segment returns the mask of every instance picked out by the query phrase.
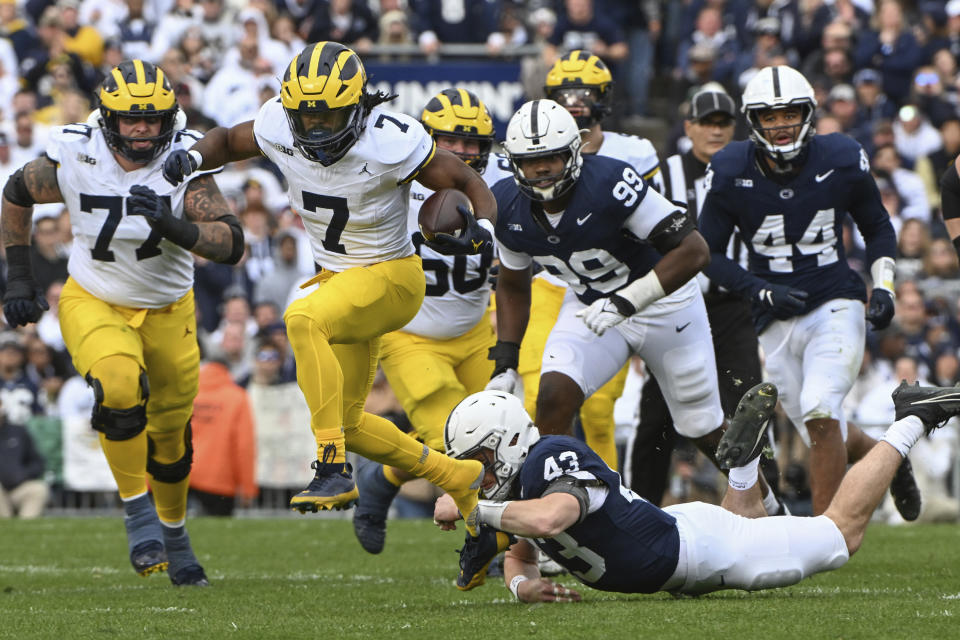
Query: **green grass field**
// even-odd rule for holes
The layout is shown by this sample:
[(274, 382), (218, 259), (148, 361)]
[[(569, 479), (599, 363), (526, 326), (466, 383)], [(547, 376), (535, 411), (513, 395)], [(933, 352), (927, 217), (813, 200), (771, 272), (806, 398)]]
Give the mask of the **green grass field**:
[(4, 520), (0, 526), (0, 638), (465, 638), (490, 640), (521, 637), (590, 638), (702, 638), (738, 640), (742, 638), (960, 638), (960, 537), (957, 526), (871, 527), (863, 550), (845, 567), (786, 589), (755, 593), (731, 592), (694, 598), (607, 594), (582, 587), (583, 603), (528, 606), (515, 603), (499, 579), (464, 594), (453, 585), (461, 533), (440, 533), (427, 520), (391, 520), (386, 551), (379, 556), (366, 555), (355, 541), (349, 520), (306, 516), (289, 519), (195, 519), (189, 525), (196, 550), (213, 584), (209, 589), (174, 589), (164, 573), (141, 579), (129, 568), (121, 518), (51, 518), (29, 522)]

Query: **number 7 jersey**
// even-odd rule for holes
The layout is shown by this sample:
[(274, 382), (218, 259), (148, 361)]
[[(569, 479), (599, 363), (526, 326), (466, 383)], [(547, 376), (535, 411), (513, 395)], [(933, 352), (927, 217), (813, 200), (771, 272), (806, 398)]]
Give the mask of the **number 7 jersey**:
[[(74, 240), (68, 263), (68, 273), (86, 291), (110, 304), (136, 308), (162, 308), (181, 298), (192, 288), (194, 280), (194, 261), (191, 252), (163, 238), (149, 226), (144, 217), (127, 215), (126, 207), (130, 187), (145, 184), (167, 201), (174, 216), (181, 217), (188, 181), (173, 188), (162, 176), (161, 168), (166, 157), (174, 150), (190, 148), (201, 136), (198, 132), (183, 130), (175, 132), (170, 146), (147, 165), (134, 171), (126, 171), (117, 162), (99, 128), (79, 123), (52, 129), (45, 155), (57, 164), (57, 181), (65, 204), (69, 212)], [(192, 174), (192, 179), (210, 171)]]
[(364, 130), (345, 156), (329, 167), (307, 159), (295, 146), (281, 99), (275, 98), (262, 105), (254, 123), (254, 134), (260, 150), (280, 168), (288, 183), (288, 194), (291, 206), (302, 219), (311, 241), (315, 262), (327, 270), (338, 271), (410, 256), (415, 252), (406, 228), (410, 182), (434, 156), (435, 144), (419, 122), (408, 116), (375, 107), (368, 116)]

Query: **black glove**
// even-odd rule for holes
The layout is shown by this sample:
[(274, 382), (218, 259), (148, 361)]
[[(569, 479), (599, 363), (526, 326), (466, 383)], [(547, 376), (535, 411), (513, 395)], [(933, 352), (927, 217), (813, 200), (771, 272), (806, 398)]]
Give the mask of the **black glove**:
[(477, 221), (469, 209), (461, 205), (456, 208), (465, 220), (465, 226), (459, 237), (455, 238), (447, 234), (437, 234), (430, 240), (425, 241), (428, 246), (439, 253), (446, 255), (466, 255), (487, 253), (493, 251), (493, 238), (489, 231), (483, 228)]
[(756, 299), (762, 307), (770, 311), (773, 316), (778, 319), (786, 319), (798, 315), (804, 311), (805, 302), (808, 297), (808, 292), (785, 285), (766, 283), (755, 294)]
[(7, 286), (3, 301), (3, 311), (9, 326), (16, 327), (38, 321), (42, 315), (49, 307), (42, 290), (38, 286), (32, 275), (30, 264), (29, 247), (25, 245), (7, 247), (8, 271)]
[(171, 185), (176, 186), (185, 180), (185, 178), (198, 168), (198, 164), (195, 158), (185, 150), (179, 149), (170, 153), (164, 162), (162, 172), (164, 177)]
[(144, 185), (133, 185), (130, 190), (131, 195), (127, 200), (127, 215), (137, 215), (145, 217), (152, 228), (158, 232), (165, 238), (178, 245), (189, 250), (195, 245), (199, 237), (199, 228), (190, 221), (174, 217), (170, 209), (169, 200), (161, 197), (150, 188)]
[(895, 309), (893, 297), (889, 291), (879, 288), (873, 288), (866, 313), (866, 320), (870, 322), (874, 330), (881, 330), (888, 327), (894, 315)]

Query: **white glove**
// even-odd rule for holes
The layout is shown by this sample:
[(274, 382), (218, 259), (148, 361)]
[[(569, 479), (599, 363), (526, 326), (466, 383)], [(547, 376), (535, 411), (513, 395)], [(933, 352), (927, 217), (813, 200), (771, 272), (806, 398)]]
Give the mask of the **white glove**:
[(575, 314), (582, 318), (587, 327), (597, 335), (602, 336), (606, 330), (622, 322), (628, 317), (619, 312), (614, 302), (609, 298), (602, 298), (595, 301), (590, 305)]
[(523, 382), (516, 369), (508, 369), (493, 377), (486, 385), (485, 390), (503, 391), (514, 395), (522, 401), (524, 400), (524, 389)]

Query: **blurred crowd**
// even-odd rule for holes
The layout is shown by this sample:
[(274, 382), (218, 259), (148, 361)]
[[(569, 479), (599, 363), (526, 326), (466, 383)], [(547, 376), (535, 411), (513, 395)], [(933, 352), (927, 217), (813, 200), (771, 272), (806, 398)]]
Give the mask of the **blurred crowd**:
[[(170, 78), (189, 127), (203, 131), (253, 118), (260, 104), (276, 95), (286, 66), (307, 42), (336, 39), (366, 58), (444, 61), (446, 45), (475, 45), (456, 54), (521, 61), (526, 98), (538, 97), (547, 68), (566, 50), (589, 49), (608, 62), (615, 77), (616, 105), (607, 129), (643, 133), (653, 124), (667, 134), (654, 139), (662, 158), (690, 147), (681, 129), (688, 98), (705, 86), (720, 86), (738, 101), (744, 85), (763, 66), (786, 63), (802, 71), (815, 89), (818, 103), (817, 132), (849, 134), (864, 146), (898, 236), (896, 317), (885, 332), (870, 332), (861, 381), (848, 398), (848, 416), (862, 426), (884, 425), (893, 418), (889, 392), (902, 376), (944, 386), (960, 383), (960, 265), (940, 216), (938, 179), (960, 152), (960, 0), (933, 2), (850, 0), (484, 0), (0, 0), (0, 175), (1, 179), (44, 151), (49, 127), (88, 119), (103, 74), (123, 59), (138, 57), (158, 63)], [(285, 406), (268, 389), (295, 385), (296, 371), (281, 312), (315, 270), (308, 240), (297, 215), (290, 211), (281, 174), (265, 158), (231, 165), (215, 178), (245, 227), (246, 255), (237, 267), (196, 259), (195, 290), (204, 367), (193, 432), (207, 428), (230, 432), (238, 445), (225, 454), (198, 449), (198, 492), (252, 501), (259, 487), (253, 469), (261, 442), (258, 415), (273, 416)], [(63, 488), (62, 447), (70, 418), (89, 414), (93, 394), (74, 372), (60, 334), (56, 308), (72, 240), (69, 219), (61, 204), (36, 206), (32, 245), (33, 271), (51, 306), (40, 322), (24, 330), (0, 332), (0, 396), (4, 417), (3, 433), (23, 441), (23, 474), (0, 472), (0, 484), (8, 489), (30, 478)], [(948, 487), (956, 453), (956, 431), (942, 430), (929, 454), (937, 485)], [(245, 416), (227, 417), (215, 398), (236, 386), (252, 404)], [(222, 455), (217, 464), (232, 469), (229, 481), (203, 480), (202, 456)], [(863, 241), (850, 225), (845, 240), (848, 260), (865, 272)], [(293, 427), (300, 437), (310, 438), (305, 421)], [(0, 470), (13, 468), (0, 456)], [(381, 399), (385, 412), (396, 410)]]

